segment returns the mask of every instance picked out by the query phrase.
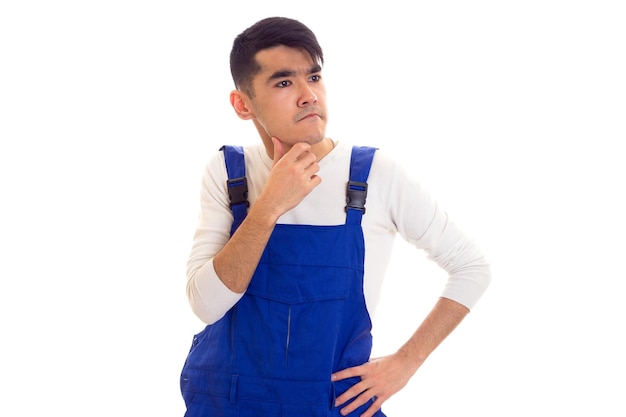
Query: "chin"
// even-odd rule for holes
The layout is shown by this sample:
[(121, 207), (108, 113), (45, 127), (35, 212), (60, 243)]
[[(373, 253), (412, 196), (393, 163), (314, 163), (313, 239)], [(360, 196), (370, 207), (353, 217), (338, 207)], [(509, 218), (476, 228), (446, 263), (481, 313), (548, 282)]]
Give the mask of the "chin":
[(319, 143), (323, 141), (325, 137), (326, 136), (316, 136), (308, 140), (305, 141), (309, 143), (309, 144), (314, 145)]
[[(292, 145), (299, 142), (304, 142), (313, 145), (317, 144), (321, 142), (326, 138), (325, 133), (325, 129), (295, 129), (288, 132), (284, 132), (281, 135), (280, 132), (276, 132), (275, 136), (280, 140), (284, 142)], [(268, 133), (271, 138), (272, 135)]]
[(305, 141), (311, 144), (316, 144), (323, 141), (326, 137), (325, 130), (318, 130), (313, 133), (309, 132), (309, 134), (304, 134), (303, 137), (306, 137)]
[(303, 135), (295, 136), (294, 134), (294, 136), (287, 140), (283, 140), (283, 142), (293, 145), (300, 142), (309, 143), (307, 144), (313, 145), (317, 144), (321, 142), (325, 139), (325, 135)]

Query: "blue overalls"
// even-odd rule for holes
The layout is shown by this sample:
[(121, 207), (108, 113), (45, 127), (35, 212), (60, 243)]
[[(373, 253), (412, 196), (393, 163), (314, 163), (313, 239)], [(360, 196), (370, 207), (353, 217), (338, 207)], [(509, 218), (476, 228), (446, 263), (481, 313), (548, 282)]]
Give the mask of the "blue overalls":
[[(364, 259), (365, 251), (361, 224), (367, 190), (367, 180), (375, 148), (353, 147), (347, 191), (346, 224), (333, 226), (276, 224), (254, 275), (244, 296), (224, 317), (195, 336), (181, 375), (181, 389), (187, 408), (186, 417), (315, 417), (340, 416), (340, 408), (334, 407), (335, 398), (357, 382), (357, 378), (334, 382), (329, 381), (333, 372), (368, 362), (372, 346), (371, 321), (366, 307), (363, 290)], [(242, 147), (223, 147), (229, 179), (229, 192), (234, 215), (233, 232), (245, 217), (247, 210), (247, 188)], [(372, 404), (371, 400), (349, 415), (358, 416)], [(380, 410), (376, 417), (385, 417)]]

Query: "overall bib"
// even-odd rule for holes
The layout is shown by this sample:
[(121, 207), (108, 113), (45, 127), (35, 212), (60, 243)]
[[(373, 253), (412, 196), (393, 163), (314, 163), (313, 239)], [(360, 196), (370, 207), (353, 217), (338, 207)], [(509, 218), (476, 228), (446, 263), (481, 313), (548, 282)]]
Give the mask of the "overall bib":
[[(340, 416), (340, 408), (334, 407), (335, 398), (359, 381), (357, 377), (333, 383), (329, 379), (333, 372), (368, 362), (372, 346), (371, 321), (365, 304), (363, 282), (365, 249), (361, 224), (367, 189), (366, 183), (375, 148), (353, 147), (347, 192), (346, 224), (332, 226), (320, 226), (277, 224), (272, 234), (245, 295), (224, 317), (195, 336), (181, 375), (181, 389), (187, 408), (186, 417), (317, 417)], [(233, 233), (247, 213), (247, 192), (242, 147), (224, 147), (231, 199), (234, 216)], [(358, 416), (372, 404), (371, 400), (349, 415)], [(379, 410), (376, 417), (385, 417)]]

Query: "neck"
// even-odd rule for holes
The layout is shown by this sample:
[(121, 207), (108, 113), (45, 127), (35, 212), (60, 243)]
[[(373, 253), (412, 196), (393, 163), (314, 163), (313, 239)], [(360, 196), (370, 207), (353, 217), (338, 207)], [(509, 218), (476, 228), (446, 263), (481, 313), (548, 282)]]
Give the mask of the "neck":
[(329, 138), (325, 137), (322, 141), (312, 146), (312, 150), (316, 157), (317, 161), (319, 161), (323, 158), (334, 149), (335, 143)]

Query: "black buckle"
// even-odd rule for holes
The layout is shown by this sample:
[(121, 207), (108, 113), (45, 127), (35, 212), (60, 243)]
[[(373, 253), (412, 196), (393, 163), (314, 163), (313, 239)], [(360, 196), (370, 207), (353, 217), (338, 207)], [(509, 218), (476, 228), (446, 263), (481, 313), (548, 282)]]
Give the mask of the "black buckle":
[(363, 182), (349, 181), (347, 186), (346, 199), (347, 204), (345, 208), (346, 213), (349, 208), (354, 209), (361, 210), (364, 215), (365, 213), (365, 205), (367, 193), (368, 184)]
[(230, 207), (237, 204), (246, 203), (246, 206), (249, 207), (248, 196), (247, 177), (241, 177), (239, 178), (231, 179), (227, 181), (228, 191), (229, 196), (230, 200)]

